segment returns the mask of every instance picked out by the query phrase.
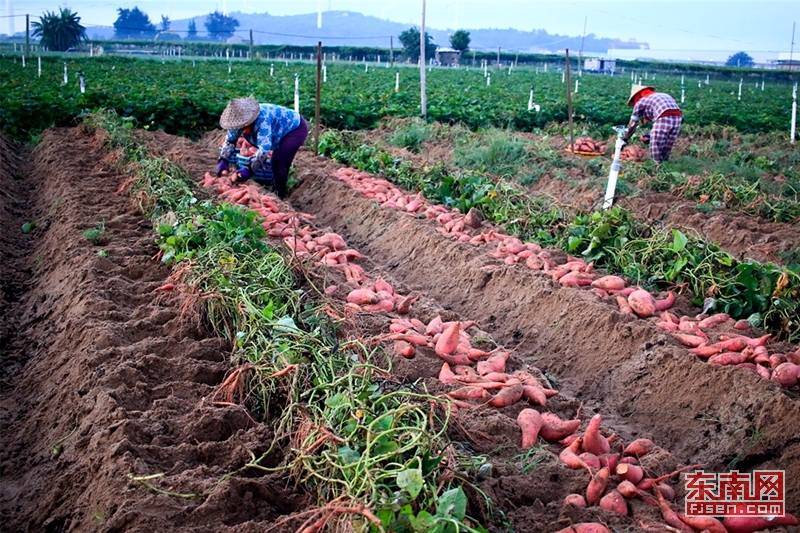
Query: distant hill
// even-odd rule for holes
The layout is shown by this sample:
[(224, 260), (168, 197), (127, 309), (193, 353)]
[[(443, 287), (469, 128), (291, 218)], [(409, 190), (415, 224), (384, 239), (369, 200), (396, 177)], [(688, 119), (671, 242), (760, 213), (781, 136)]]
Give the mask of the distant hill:
[[(253, 30), (254, 43), (261, 44), (314, 45), (321, 40), (323, 45), (362, 46), (389, 48), (389, 36), (394, 36), (394, 48), (401, 48), (398, 35), (412, 26), (354, 12), (340, 11), (330, 11), (322, 13), (322, 28), (317, 28), (317, 13), (289, 16), (275, 16), (264, 13), (260, 14), (230, 13), (240, 24), (235, 35), (249, 41), (249, 29)], [(499, 45), (504, 51), (535, 52), (556, 52), (568, 48), (577, 52), (581, 47), (582, 37), (551, 34), (542, 28), (525, 31), (513, 29), (467, 29), (471, 37), (471, 50), (496, 50)], [(205, 16), (172, 21), (170, 29), (185, 38), (190, 20), (195, 20), (199, 38), (207, 38), (205, 27)], [(592, 33), (583, 38), (583, 52), (606, 53), (613, 38), (599, 38)], [(445, 30), (425, 28), (438, 46), (449, 46), (449, 37), (455, 30), (449, 29)], [(89, 27), (87, 33), (91, 39), (112, 39), (114, 34), (112, 27)]]

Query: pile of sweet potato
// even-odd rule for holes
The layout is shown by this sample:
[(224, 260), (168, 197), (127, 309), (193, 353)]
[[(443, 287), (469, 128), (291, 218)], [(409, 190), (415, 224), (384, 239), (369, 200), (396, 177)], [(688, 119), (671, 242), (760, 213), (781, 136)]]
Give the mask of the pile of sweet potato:
[(568, 146), (567, 150), (574, 153), (597, 154), (604, 154), (607, 148), (607, 144), (602, 142), (593, 140), (591, 137), (586, 136), (582, 136), (575, 139), (573, 146)]

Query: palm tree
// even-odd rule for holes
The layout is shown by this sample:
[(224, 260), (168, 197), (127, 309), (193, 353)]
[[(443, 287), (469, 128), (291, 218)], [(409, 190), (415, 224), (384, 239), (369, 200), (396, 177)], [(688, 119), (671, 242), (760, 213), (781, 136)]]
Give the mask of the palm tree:
[(80, 18), (76, 13), (72, 13), (69, 8), (62, 8), (60, 13), (52, 12), (46, 12), (40, 17), (40, 21), (31, 23), (34, 29), (32, 35), (41, 38), (41, 45), (51, 51), (65, 51), (72, 47), (79, 45), (82, 40), (88, 40), (85, 27), (80, 24)]

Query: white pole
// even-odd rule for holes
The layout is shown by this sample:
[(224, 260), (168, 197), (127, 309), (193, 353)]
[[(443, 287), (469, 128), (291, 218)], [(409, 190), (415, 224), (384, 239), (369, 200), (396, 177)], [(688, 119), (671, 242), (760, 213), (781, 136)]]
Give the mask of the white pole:
[(80, 90), (81, 93), (85, 93), (85, 83), (84, 78), (82, 74), (79, 74)]
[(483, 60), (484, 65), (484, 77), (486, 77), (488, 73), (487, 71), (487, 67), (488, 63), (487, 60)]
[(684, 85), (684, 76), (682, 73), (681, 80), (681, 85)]
[(425, 63), (426, 49), (425, 26), (426, 1), (423, 0), (422, 5), (422, 21), (420, 35), (420, 71), (421, 93), (421, 117), (427, 117), (427, 103), (426, 80)]
[(399, 92), (400, 75), (398, 70), (396, 73), (395, 91), (396, 93)]
[(741, 98), (742, 90), (743, 78), (740, 78), (740, 81), (738, 91), (738, 99), (740, 102)]
[(562, 83), (565, 83), (565, 72), (562, 72)]
[(21, 57), (22, 61), (22, 67), (25, 68), (26, 64), (25, 56), (24, 53)]
[(365, 59), (365, 72), (368, 72), (368, 64)]
[(513, 63), (511, 63), (509, 64), (508, 75), (510, 75), (511, 74), (513, 66)]
[(528, 106), (528, 111), (531, 111), (533, 108), (533, 95), (534, 91), (533, 88), (531, 88), (529, 97)]
[(323, 73), (323, 82), (327, 82), (327, 69), (326, 65), (323, 65), (322, 69)]
[(64, 75), (63, 73), (64, 84), (67, 84), (68, 82), (68, 74), (67, 65), (68, 64), (64, 63)]
[(709, 85), (709, 81), (710, 81), (708, 73), (706, 79), (705, 84), (708, 85)]
[(490, 72), (487, 76), (486, 80), (487, 82), (487, 86), (490, 86), (491, 84), (491, 76)]
[(295, 74), (295, 80), (294, 103), (294, 109), (296, 113), (300, 113), (300, 103), (299, 80), (299, 74)]
[(685, 90), (683, 86), (681, 89), (681, 103), (683, 104), (685, 101)]
[(620, 168), (620, 164), (619, 159), (623, 144), (622, 137), (622, 133), (618, 130), (618, 136), (615, 145), (615, 149), (614, 156), (610, 170), (603, 206), (604, 210), (609, 209), (613, 204), (616, 186)]
[(271, 64), (270, 71), (270, 75), (271, 77), (274, 76), (274, 64)]
[(797, 92), (798, 86), (796, 82), (793, 89), (793, 100), (791, 120), (791, 129), (790, 134), (791, 144), (795, 143), (796, 128), (797, 106)]
[(37, 59), (38, 65), (38, 77), (41, 77), (41, 58), (39, 55)]
[(230, 75), (232, 71), (230, 62), (228, 65), (228, 74)]
[(764, 90), (764, 79), (762, 79), (761, 86), (762, 93)]
[(577, 93), (578, 91), (579, 85), (579, 81), (577, 78), (575, 81), (575, 86), (574, 93)]

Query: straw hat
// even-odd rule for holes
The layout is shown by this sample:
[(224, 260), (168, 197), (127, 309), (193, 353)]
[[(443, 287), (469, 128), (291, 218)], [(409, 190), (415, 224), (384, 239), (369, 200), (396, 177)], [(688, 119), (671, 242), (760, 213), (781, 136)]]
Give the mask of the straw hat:
[(655, 87), (651, 86), (643, 85), (633, 85), (631, 89), (631, 93), (627, 103), (628, 107), (633, 105), (633, 100), (636, 95), (643, 90), (647, 89), (651, 89), (655, 90)]
[(260, 112), (260, 106), (256, 99), (252, 97), (237, 99), (232, 99), (222, 113), (220, 119), (220, 126), (224, 129), (232, 130), (241, 129), (255, 121)]

